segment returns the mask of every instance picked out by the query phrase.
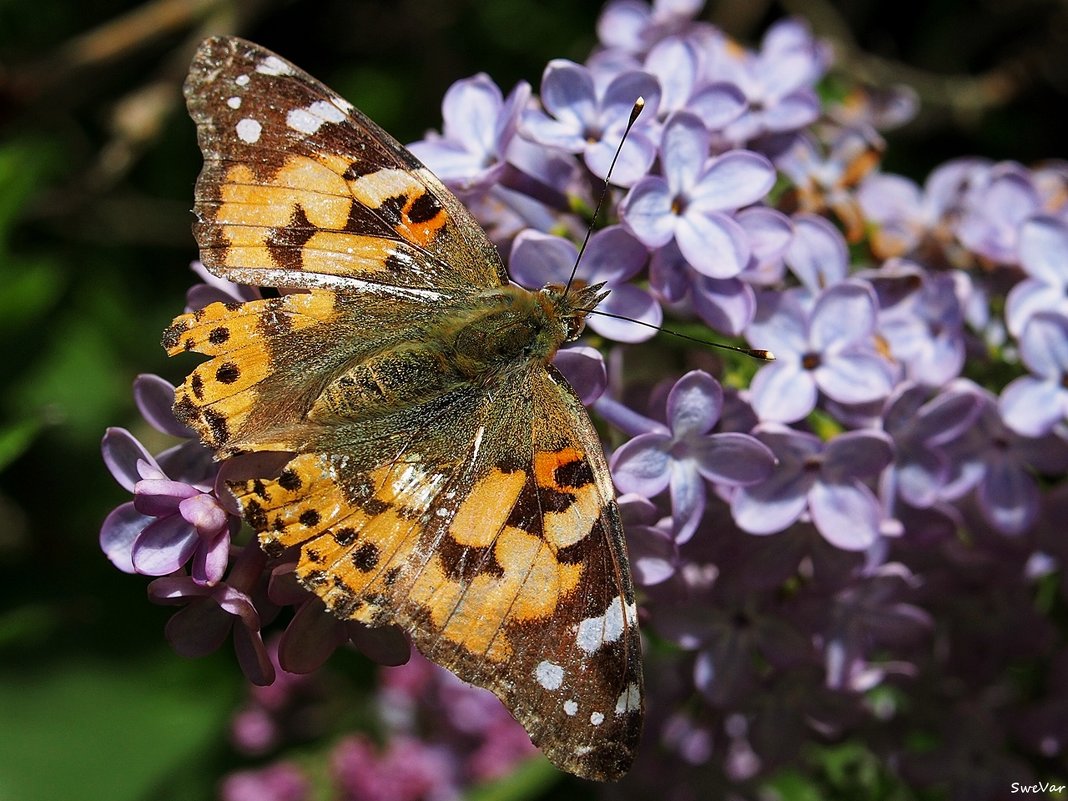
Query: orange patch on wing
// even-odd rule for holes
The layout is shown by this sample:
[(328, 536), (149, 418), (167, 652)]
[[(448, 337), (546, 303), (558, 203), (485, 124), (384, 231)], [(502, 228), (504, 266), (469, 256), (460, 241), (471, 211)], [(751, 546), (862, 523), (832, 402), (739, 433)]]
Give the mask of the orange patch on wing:
[(440, 557), (434, 556), (409, 589), (409, 600), (426, 609), (433, 625), (443, 637), (475, 654), (482, 655), (495, 662), (506, 662), (515, 652), (504, 631), (505, 626), (512, 623), (551, 618), (561, 599), (574, 591), (584, 572), (581, 564), (562, 564), (542, 539), (509, 525), (500, 532), (493, 547), (496, 561), (502, 570), (501, 574), (483, 573), (474, 576), (466, 586), (448, 577)]
[(526, 473), (522, 471), (506, 473), (495, 467), (487, 476), (479, 480), (460, 504), (449, 528), (449, 536), (460, 545), (478, 547), (490, 546), (505, 524), (526, 481)]
[(535, 479), (539, 487), (554, 489), (560, 489), (555, 473), (559, 467), (585, 460), (584, 454), (576, 448), (569, 447), (556, 451), (543, 451), (534, 453), (534, 465)]
[(403, 198), (403, 203), (398, 210), (401, 221), (393, 227), (401, 237), (419, 247), (428, 247), (448, 223), (448, 215), (444, 208), (439, 207), (424, 185), (415, 175), (401, 168), (385, 168), (349, 181), (349, 186), (354, 197), (370, 209), (378, 209), (389, 203), (394, 203)]

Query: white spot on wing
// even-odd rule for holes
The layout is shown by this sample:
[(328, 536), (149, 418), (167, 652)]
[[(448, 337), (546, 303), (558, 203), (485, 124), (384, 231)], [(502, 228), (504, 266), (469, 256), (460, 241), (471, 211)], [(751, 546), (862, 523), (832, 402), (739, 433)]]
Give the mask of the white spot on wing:
[(594, 712), (591, 714), (590, 719), (591, 725), (598, 726), (602, 724), (604, 720), (604, 715), (600, 712)]
[(239, 86), (246, 86), (250, 81), (250, 76), (246, 74), (241, 74), (235, 79), (235, 83)]
[(579, 625), (576, 640), (577, 645), (584, 651), (589, 654), (596, 652), (603, 644), (614, 642), (620, 638), (626, 625), (634, 625), (636, 618), (636, 609), (632, 603), (625, 607), (621, 597), (616, 597), (610, 604), (603, 615), (583, 620)]
[(564, 676), (564, 669), (560, 666), (548, 661), (542, 661), (535, 667), (535, 676), (539, 684), (544, 688), (548, 690), (557, 690), (562, 684)]
[(564, 712), (569, 716), (573, 716), (577, 713), (578, 709), (578, 704), (573, 699), (569, 699), (563, 703)]
[(236, 130), (238, 137), (243, 141), (249, 144), (255, 144), (259, 140), (262, 130), (262, 125), (256, 120), (249, 118), (244, 118), (237, 123)]
[(293, 69), (285, 62), (276, 56), (270, 55), (257, 65), (256, 71), (262, 74), (277, 76), (291, 74)]
[(617, 700), (614, 711), (616, 715), (620, 715), (640, 709), (641, 703), (641, 694), (639, 686), (635, 683), (631, 683), (626, 687)]
[(287, 125), (291, 128), (307, 135), (315, 134), (324, 123), (337, 123), (345, 120), (345, 113), (331, 102), (320, 100), (313, 103), (306, 108), (291, 109), (287, 115)]
[(236, 96), (232, 96), (226, 101), (228, 106), (232, 109), (236, 110), (240, 108), (242, 101), (240, 97)]

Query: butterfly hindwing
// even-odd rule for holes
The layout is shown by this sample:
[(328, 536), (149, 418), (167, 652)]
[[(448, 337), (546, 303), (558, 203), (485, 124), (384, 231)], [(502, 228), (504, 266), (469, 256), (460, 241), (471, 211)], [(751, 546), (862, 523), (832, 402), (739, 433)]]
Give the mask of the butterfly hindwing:
[[(602, 779), (620, 776), (632, 761), (640, 730), (642, 679), (635, 604), (622, 546), (622, 533), (603, 454), (588, 418), (572, 424), (581, 405), (561, 380), (541, 369), (500, 389), (513, 414), (501, 419), (488, 395), (472, 388), (417, 411), (426, 427), (367, 448), (298, 455), (275, 481), (249, 481), (237, 489), (238, 498), (269, 552), (299, 546), (298, 578), (324, 598), (333, 614), (370, 624), (401, 623), (425, 656), (498, 695), (552, 761), (579, 775)], [(439, 443), (464, 443), (457, 451), (429, 441), (429, 430), (445, 431)]]

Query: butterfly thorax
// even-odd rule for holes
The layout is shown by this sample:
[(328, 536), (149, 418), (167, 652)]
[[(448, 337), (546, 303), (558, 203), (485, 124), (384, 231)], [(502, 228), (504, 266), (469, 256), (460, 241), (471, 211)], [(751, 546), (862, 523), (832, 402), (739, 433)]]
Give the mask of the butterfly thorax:
[(531, 291), (516, 285), (507, 285), (478, 293), (452, 315), (448, 315), (431, 341), (441, 343), (446, 350), (446, 357), (466, 380), (483, 383), (515, 368), (548, 364), (562, 345), (577, 338), (583, 329), (585, 314), (599, 300), (598, 287), (577, 286), (567, 290), (557, 285), (549, 285), (537, 291)]

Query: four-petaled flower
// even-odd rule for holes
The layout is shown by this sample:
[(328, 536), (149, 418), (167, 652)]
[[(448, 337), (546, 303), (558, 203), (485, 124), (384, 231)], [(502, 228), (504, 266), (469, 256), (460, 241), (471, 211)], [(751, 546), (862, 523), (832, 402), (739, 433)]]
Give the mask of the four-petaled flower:
[(751, 248), (746, 232), (733, 217), (734, 212), (763, 198), (775, 183), (775, 169), (765, 157), (751, 151), (735, 150), (709, 159), (710, 135), (700, 117), (688, 112), (676, 112), (665, 124), (659, 149), (664, 175), (648, 175), (634, 185), (623, 202), (620, 213), (625, 225), (649, 248), (661, 248), (674, 240), (685, 259), (698, 272), (713, 278), (729, 278), (737, 275), (747, 266)]
[(772, 471), (773, 459), (769, 450), (748, 435), (732, 432), (710, 433), (720, 417), (723, 406), (723, 390), (717, 381), (703, 371), (693, 371), (680, 378), (669, 393), (667, 401), (668, 426), (633, 415), (627, 420), (615, 414), (608, 399), (602, 398), (595, 407), (606, 419), (631, 429), (640, 425), (646, 431), (635, 436), (616, 451), (611, 460), (613, 476), (620, 490), (652, 497), (666, 489), (670, 490), (675, 539), (681, 543), (690, 539), (700, 521), (706, 502), (706, 480), (731, 487), (752, 484), (762, 480)]

